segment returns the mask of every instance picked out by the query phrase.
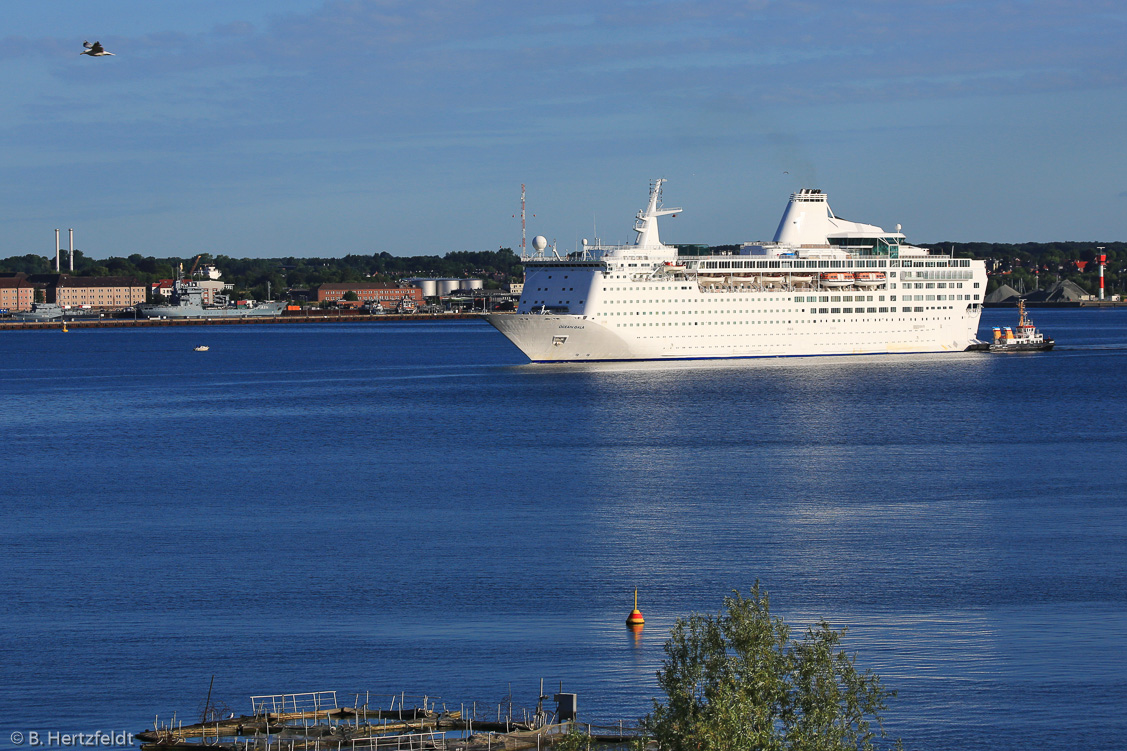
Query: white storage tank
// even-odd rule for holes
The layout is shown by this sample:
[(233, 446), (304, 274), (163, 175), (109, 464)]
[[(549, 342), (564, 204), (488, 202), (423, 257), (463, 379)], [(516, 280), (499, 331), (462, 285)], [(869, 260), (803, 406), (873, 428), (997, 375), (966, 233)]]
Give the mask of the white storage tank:
[(438, 293), (442, 295), (448, 295), (462, 287), (462, 280), (449, 278), (447, 279), (437, 279)]
[(468, 279), (463, 280), (462, 289), (480, 290), (484, 288), (484, 280), (480, 279)]
[(438, 295), (438, 283), (436, 279), (430, 278), (415, 278), (406, 280), (410, 286), (420, 289), (424, 297), (433, 297)]

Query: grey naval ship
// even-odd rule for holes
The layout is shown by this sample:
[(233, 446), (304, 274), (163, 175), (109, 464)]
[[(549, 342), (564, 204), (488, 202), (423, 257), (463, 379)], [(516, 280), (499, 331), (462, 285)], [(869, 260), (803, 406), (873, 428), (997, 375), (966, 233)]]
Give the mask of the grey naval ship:
[(21, 321), (38, 322), (61, 321), (64, 316), (64, 309), (59, 305), (52, 303), (33, 303), (30, 311), (14, 312), (11, 319)]
[(258, 302), (245, 307), (215, 307), (205, 306), (203, 302), (203, 289), (198, 285), (175, 280), (170, 304), (147, 304), (138, 306), (138, 313), (147, 318), (236, 318), (270, 316), (279, 316), (284, 306), (284, 302)]

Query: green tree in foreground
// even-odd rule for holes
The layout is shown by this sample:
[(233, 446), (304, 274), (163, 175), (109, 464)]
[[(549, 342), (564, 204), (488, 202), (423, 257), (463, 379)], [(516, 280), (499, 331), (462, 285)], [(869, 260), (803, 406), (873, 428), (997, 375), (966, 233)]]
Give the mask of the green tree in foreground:
[(894, 696), (869, 669), (861, 673), (840, 645), (845, 629), (836, 632), (824, 620), (807, 630), (801, 641), (792, 640), (789, 627), (779, 618), (770, 616), (768, 594), (755, 583), (747, 599), (736, 592), (725, 598), (721, 612), (717, 616), (694, 615), (678, 620), (664, 648), (666, 657), (657, 678), (667, 702), (654, 701), (654, 711), (643, 720), (647, 731), (663, 751), (741, 751), (778, 750), (829, 751), (877, 748), (875, 743), (886, 738), (881, 715), (887, 698)]

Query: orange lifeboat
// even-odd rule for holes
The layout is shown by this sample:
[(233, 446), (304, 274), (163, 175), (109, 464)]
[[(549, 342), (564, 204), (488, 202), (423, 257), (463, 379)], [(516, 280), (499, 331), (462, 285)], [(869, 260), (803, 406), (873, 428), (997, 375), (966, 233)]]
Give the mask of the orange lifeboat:
[(823, 287), (846, 287), (854, 284), (854, 275), (849, 272), (825, 272), (820, 275), (820, 281)]
[(859, 287), (874, 287), (884, 285), (886, 281), (886, 276), (884, 272), (874, 271), (863, 271), (854, 273), (854, 284)]

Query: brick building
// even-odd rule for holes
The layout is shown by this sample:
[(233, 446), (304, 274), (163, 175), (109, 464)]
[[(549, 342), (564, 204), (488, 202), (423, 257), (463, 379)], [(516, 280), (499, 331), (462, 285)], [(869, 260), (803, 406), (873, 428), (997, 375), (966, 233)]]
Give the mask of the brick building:
[(132, 277), (82, 277), (63, 274), (52, 275), (37, 275), (36, 282), (41, 276), (46, 288), (46, 301), (63, 306), (79, 307), (86, 306), (96, 309), (118, 309), (146, 302), (146, 286)]
[(30, 310), (34, 299), (34, 293), (35, 287), (27, 279), (26, 275), (21, 273), (8, 276), (0, 276), (0, 310), (7, 310), (11, 312)]
[(348, 291), (354, 292), (362, 303), (381, 303), (385, 308), (396, 306), (402, 299), (408, 299), (419, 305), (423, 303), (422, 290), (417, 288), (365, 282), (347, 282), (345, 283), (327, 283), (320, 285), (317, 291), (317, 302), (339, 302)]

